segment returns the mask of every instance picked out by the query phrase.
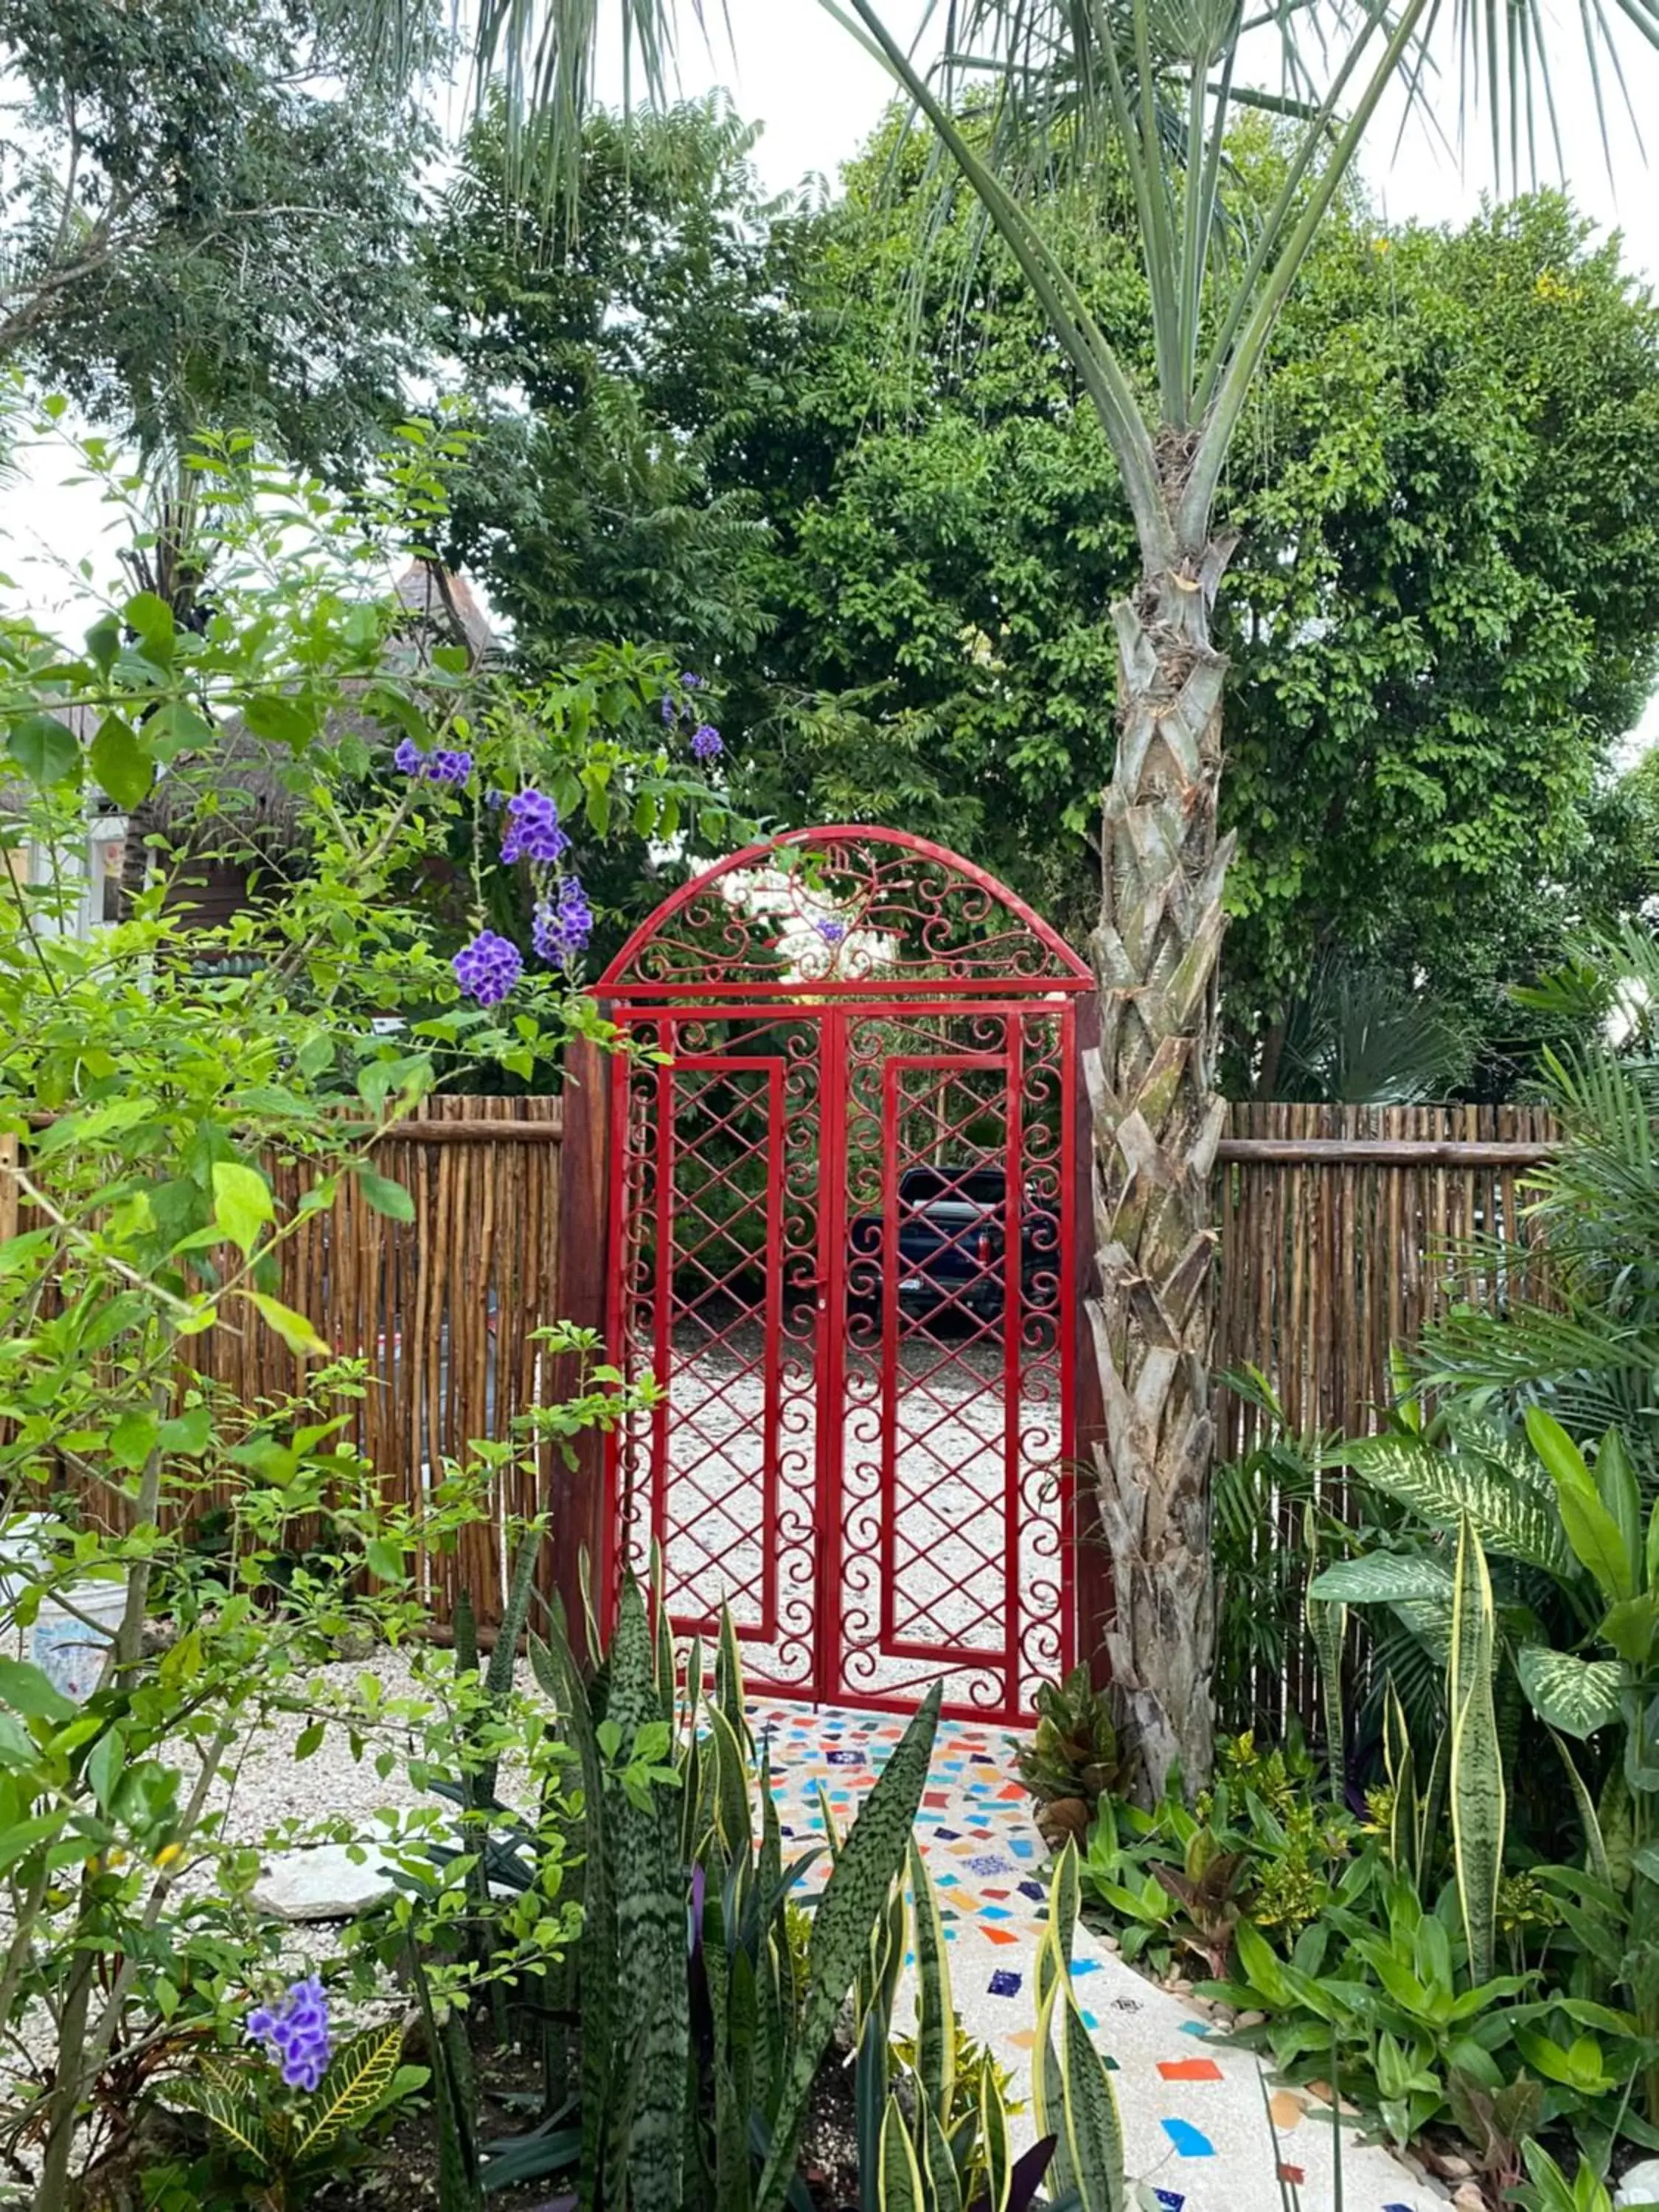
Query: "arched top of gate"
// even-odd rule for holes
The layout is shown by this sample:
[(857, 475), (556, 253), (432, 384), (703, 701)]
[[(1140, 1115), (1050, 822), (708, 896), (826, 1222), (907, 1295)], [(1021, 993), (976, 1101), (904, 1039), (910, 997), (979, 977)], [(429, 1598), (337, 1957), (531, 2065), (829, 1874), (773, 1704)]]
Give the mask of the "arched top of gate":
[(1037, 995), (1081, 991), (1094, 982), (1086, 963), (1028, 905), (981, 868), (945, 848), (906, 833), (869, 826), (837, 826), (787, 832), (722, 860), (675, 892), (636, 930), (595, 986), (599, 996), (622, 1000), (927, 995)]

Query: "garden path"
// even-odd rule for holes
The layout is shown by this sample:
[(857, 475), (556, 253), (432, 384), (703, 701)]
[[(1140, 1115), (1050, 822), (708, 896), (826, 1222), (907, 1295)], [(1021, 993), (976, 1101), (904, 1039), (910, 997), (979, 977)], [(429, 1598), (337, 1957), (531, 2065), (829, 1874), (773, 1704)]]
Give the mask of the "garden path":
[[(1086, 2023), (1114, 2063), (1131, 2177), (1145, 2185), (1141, 2202), (1153, 2212), (1285, 2212), (1294, 2183), (1304, 2212), (1423, 2212), (1445, 2203), (1441, 2190), (1414, 2177), (1383, 2149), (1344, 2133), (1341, 2197), (1337, 2197), (1331, 2129), (1308, 2094), (1265, 2087), (1254, 2055), (1218, 2042), (1196, 2009), (1142, 1978), (1081, 1926), (1074, 1946), (1073, 1981)], [(940, 1726), (917, 1831), (937, 1889), (949, 1945), (953, 1996), (964, 2028), (1007, 2069), (1024, 2110), (1015, 2122), (1023, 2144), (1034, 2134), (1029, 2106), (1030, 2052), (1034, 2039), (1033, 1968), (1046, 1911), (1045, 1849), (1030, 1818), (1028, 1796), (1013, 1778), (1010, 1738), (995, 1727), (948, 1722)], [(823, 1837), (820, 1784), (839, 1828), (848, 1823), (903, 1731), (903, 1721), (886, 1715), (757, 1700), (750, 1710), (757, 1739), (768, 1741), (787, 1860)], [(809, 1892), (828, 1877), (827, 1855), (807, 1875)]]

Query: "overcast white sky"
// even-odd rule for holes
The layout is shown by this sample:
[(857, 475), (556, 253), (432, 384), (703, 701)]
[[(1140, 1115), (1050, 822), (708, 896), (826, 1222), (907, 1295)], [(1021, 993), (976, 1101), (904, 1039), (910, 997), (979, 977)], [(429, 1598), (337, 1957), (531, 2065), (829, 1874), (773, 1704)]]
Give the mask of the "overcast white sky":
[[(756, 159), (768, 189), (784, 190), (814, 171), (830, 177), (862, 141), (890, 95), (890, 81), (815, 0), (724, 0), (732, 37), (717, 29), (708, 45), (690, 32), (680, 52), (681, 84), (689, 94), (726, 85), (741, 114), (764, 125)], [(1624, 234), (1626, 261), (1650, 283), (1659, 283), (1659, 173), (1650, 167), (1605, 59), (1611, 161), (1604, 153), (1576, 1), (1545, 0), (1553, 30), (1553, 76), (1565, 182), (1585, 216)], [(1417, 118), (1399, 137), (1397, 108), (1372, 131), (1363, 173), (1382, 211), (1393, 220), (1458, 221), (1473, 213), (1492, 186), (1489, 128), (1483, 114), (1473, 117), (1462, 158)], [(0, 489), (0, 563), (40, 609), (65, 603), (70, 589), (51, 557), (92, 556), (100, 573), (113, 563), (95, 501), (60, 486), (64, 466), (52, 461), (31, 466), (20, 483)], [(1630, 31), (1619, 40), (1619, 56), (1640, 109), (1659, 114), (1659, 55)], [(907, 37), (922, 19), (924, 0), (893, 0), (890, 21)], [(1540, 181), (1563, 181), (1540, 116)], [(1444, 131), (1455, 133), (1456, 85), (1446, 83)], [(1659, 738), (1659, 702), (1644, 722), (1644, 736)], [(705, 12), (717, 24), (721, 9), (711, 0)]]

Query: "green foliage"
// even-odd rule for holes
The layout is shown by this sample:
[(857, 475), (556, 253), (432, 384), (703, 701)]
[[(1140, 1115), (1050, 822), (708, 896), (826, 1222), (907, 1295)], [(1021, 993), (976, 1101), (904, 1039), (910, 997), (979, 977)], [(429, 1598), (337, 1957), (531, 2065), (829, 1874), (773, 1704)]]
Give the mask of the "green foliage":
[(173, 2108), (195, 2112), (209, 2120), (227, 2164), (259, 2184), (268, 2212), (294, 2212), (320, 2183), (359, 2163), (368, 2152), (364, 2138), (430, 2080), (427, 2068), (400, 2065), (404, 2030), (396, 2024), (363, 2030), (337, 2051), (316, 2090), (303, 2095), (283, 2089), (269, 2062), (218, 2054), (199, 2059), (193, 2074), (167, 2082), (162, 2094)]
[(1102, 1795), (1115, 1790), (1121, 1778), (1117, 1732), (1112, 1718), (1110, 1692), (1096, 1689), (1086, 1665), (1080, 1665), (1059, 1684), (1041, 1684), (1036, 1694), (1036, 1725), (1030, 1742), (1021, 1747), (1015, 1763), (1018, 1777), (1036, 1801), (1038, 1825), (1057, 1847), (1066, 1833), (1081, 1834)]
[(659, 638), (698, 669), (754, 651), (765, 623), (755, 577), (765, 536), (754, 490), (715, 488), (711, 472), (749, 417), (771, 400), (781, 368), (769, 333), (786, 321), (774, 293), (775, 254), (748, 156), (755, 137), (714, 100), (633, 121), (594, 116), (583, 136), (580, 220), (514, 174), (510, 127), (498, 106), (474, 122), (422, 252), (422, 270), (436, 308), (441, 351), (461, 366), (460, 392), (476, 440), (458, 481), (447, 544), (489, 583), (493, 603), (513, 622), (520, 655), (538, 668), (630, 636)]
[[(572, 1030), (605, 1030), (562, 978), (530, 977), (499, 1015), (465, 1002), (410, 888), (424, 882), (468, 801), (459, 791), (386, 773), (393, 744), (465, 741), (483, 778), (574, 772), (583, 793), (651, 784), (661, 738), (642, 754), (619, 741), (605, 682), (586, 725), (595, 775), (572, 727), (533, 750), (535, 724), (509, 685), (386, 647), (400, 613), (387, 586), (410, 517), (440, 511), (444, 441), (417, 423), (350, 508), (264, 465), (245, 440), (202, 446), (193, 468), (223, 557), (211, 615), (191, 629), (151, 594), (118, 594), (79, 643), (0, 618), (0, 742), (7, 755), (5, 837), (29, 862), (0, 872), (0, 1486), (7, 1507), (9, 1632), (88, 1603), (88, 1586), (119, 1594), (119, 1627), (98, 1635), (96, 1681), (78, 1706), (26, 1659), (0, 1666), (0, 1882), (12, 1935), (0, 1967), (0, 2022), (23, 2051), (0, 2105), (0, 2143), (37, 2147), (39, 2212), (59, 2212), (73, 2179), (124, 2187), (147, 2122), (137, 2087), (213, 2039), (267, 1970), (277, 1935), (249, 1905), (261, 1853), (227, 1841), (215, 1788), (240, 1741), (285, 1714), (301, 1722), (295, 1757), (313, 1757), (332, 1729), (390, 1771), (395, 1740), (451, 1723), (417, 1699), (388, 1700), (372, 1672), (336, 1693), (313, 1679), (349, 1642), (406, 1638), (427, 1619), (412, 1563), (455, 1545), (519, 1461), (620, 1411), (592, 1339), (556, 1332), (550, 1348), (586, 1358), (579, 1397), (439, 1467), (418, 1510), (392, 1504), (349, 1437), (367, 1374), (278, 1296), (280, 1259), (349, 1181), (394, 1218), (406, 1197), (375, 1166), (380, 1140), (436, 1085), (495, 1060), (529, 1077), (553, 1064)], [(189, 896), (203, 842), (166, 849), (126, 921), (83, 934), (78, 922), (90, 797), (102, 775), (199, 787), (206, 848), (252, 866), (259, 839), (218, 778), (225, 727), (264, 733), (262, 766), (292, 810), (306, 868), (272, 879), (244, 912), (210, 927)], [(518, 1893), (499, 1949), (509, 1965), (557, 1959), (572, 1931), (545, 1854), (539, 1893)], [(499, 1675), (452, 1680), (475, 1786), (500, 1753)], [(240, 1403), (198, 1346), (251, 1331), (264, 1354), (262, 1398)], [(465, 1851), (436, 1881), (433, 1919), (453, 1933), (476, 1891)], [(129, 517), (131, 487), (94, 441), (87, 469)], [(164, 1611), (173, 1640), (152, 1657), (146, 1620)], [(559, 1765), (544, 1742), (532, 1769), (540, 1780)]]
[(410, 76), (432, 40), (430, 16), (400, 57), (366, 67), (367, 45), (344, 10), (323, 6), (230, 5), (228, 0), (160, 0), (139, 11), (112, 10), (97, 0), (11, 0), (0, 12), (0, 47), (9, 75), (27, 89), (21, 128), (10, 133), (3, 163), (5, 300), (0, 316), (0, 359), (20, 359), (70, 395), (94, 419), (153, 450), (208, 428), (257, 430), (298, 465), (344, 473), (379, 447), (402, 410), (403, 378), (424, 349), (428, 318), (408, 238), (418, 218), (420, 178), (436, 139)]

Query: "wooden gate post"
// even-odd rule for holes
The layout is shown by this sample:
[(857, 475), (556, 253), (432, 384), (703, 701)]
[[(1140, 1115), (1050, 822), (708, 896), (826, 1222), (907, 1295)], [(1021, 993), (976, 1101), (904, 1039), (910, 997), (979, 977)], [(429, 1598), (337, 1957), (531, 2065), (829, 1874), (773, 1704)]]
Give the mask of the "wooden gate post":
[[(611, 1054), (588, 1038), (573, 1038), (565, 1057), (558, 1241), (558, 1317), (606, 1334), (607, 1316)], [(556, 1455), (551, 1470), (551, 1551), (553, 1583), (563, 1602), (573, 1648), (580, 1662), (596, 1663), (599, 1654), (588, 1651), (580, 1581), (585, 1553), (596, 1607), (603, 1609), (600, 1579), (606, 1546), (606, 1441), (602, 1432), (590, 1430), (574, 1439), (574, 1467)], [(579, 1387), (576, 1362), (561, 1360), (554, 1385), (562, 1396)]]
[(1106, 1426), (1091, 1309), (1099, 1296), (1093, 1199), (1095, 1161), (1089, 1063), (1100, 1052), (1100, 1002), (1093, 992), (1079, 997), (1076, 1010), (1076, 1066), (1073, 1073), (1075, 1164), (1073, 1178), (1075, 1466), (1073, 1526), (1077, 1646), (1074, 1662), (1086, 1664), (1097, 1687), (1105, 1687), (1110, 1678), (1105, 1638), (1114, 1601), (1110, 1564), (1099, 1514), (1099, 1480), (1095, 1455), (1105, 1447)]

